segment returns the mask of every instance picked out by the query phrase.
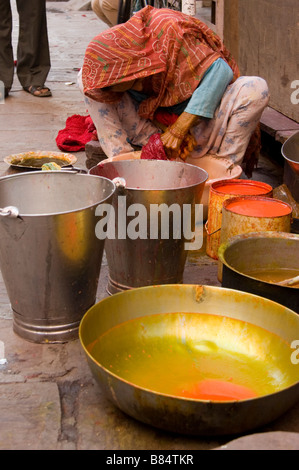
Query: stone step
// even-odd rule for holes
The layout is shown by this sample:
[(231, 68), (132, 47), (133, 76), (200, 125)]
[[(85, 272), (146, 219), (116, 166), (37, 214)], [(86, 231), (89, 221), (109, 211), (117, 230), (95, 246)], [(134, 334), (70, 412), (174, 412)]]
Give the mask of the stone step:
[(264, 111), (261, 118), (261, 130), (266, 133), (272, 137), (277, 141), (283, 144), (290, 136), (299, 131), (299, 123), (296, 122), (287, 117), (273, 108), (267, 107)]

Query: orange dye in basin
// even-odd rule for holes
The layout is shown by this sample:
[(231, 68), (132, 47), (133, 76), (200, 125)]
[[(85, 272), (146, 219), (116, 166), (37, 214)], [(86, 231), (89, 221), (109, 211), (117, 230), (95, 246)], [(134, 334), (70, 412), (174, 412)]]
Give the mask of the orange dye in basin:
[(269, 198), (256, 198), (246, 197), (244, 198), (235, 198), (231, 200), (227, 200), (224, 204), (227, 210), (242, 215), (256, 217), (264, 217), (268, 218), (275, 217), (280, 217), (290, 215), (292, 211), (292, 209), (288, 204), (278, 200)]
[(223, 182), (214, 183), (213, 188), (217, 192), (230, 195), (248, 196), (268, 195), (272, 194), (272, 187), (265, 183), (245, 181), (243, 180), (234, 180), (230, 181), (228, 180), (227, 182), (223, 181)]
[(257, 396), (256, 392), (247, 387), (229, 382), (221, 380), (215, 379), (207, 379), (200, 382), (196, 383), (185, 384), (181, 389), (177, 391), (176, 395), (188, 398), (195, 399), (218, 401), (235, 401), (253, 398)]

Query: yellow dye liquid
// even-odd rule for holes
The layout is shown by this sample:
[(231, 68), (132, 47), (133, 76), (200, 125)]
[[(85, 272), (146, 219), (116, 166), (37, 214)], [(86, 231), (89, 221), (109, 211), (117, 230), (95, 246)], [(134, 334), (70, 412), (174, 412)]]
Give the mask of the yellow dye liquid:
[(39, 156), (41, 157), (36, 157), (34, 158), (32, 157), (16, 158), (10, 162), (14, 165), (19, 165), (25, 167), (32, 167), (41, 168), (43, 164), (51, 163), (55, 163), (59, 165), (60, 166), (68, 165), (69, 163), (70, 162), (65, 159), (61, 158), (57, 158), (49, 156), (50, 157), (44, 156)]
[[(260, 269), (248, 271), (246, 274), (256, 279), (261, 280), (266, 282), (275, 283), (290, 279), (299, 276), (299, 269), (287, 269), (279, 268), (277, 269)], [(289, 287), (299, 287), (299, 282)]]
[(88, 350), (95, 360), (112, 373), (136, 386), (156, 392), (179, 397), (217, 401), (232, 401), (252, 398), (273, 393), (295, 383), (299, 378), (299, 369), (291, 361), (292, 350), (289, 345), (277, 336), (255, 325), (223, 316), (194, 313), (167, 313), (147, 316), (128, 321), (109, 330), (89, 346)]

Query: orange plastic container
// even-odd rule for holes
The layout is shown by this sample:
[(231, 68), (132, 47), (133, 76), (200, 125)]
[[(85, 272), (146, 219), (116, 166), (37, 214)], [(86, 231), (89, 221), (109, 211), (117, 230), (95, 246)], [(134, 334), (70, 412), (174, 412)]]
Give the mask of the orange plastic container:
[(253, 180), (234, 179), (230, 180), (227, 179), (215, 182), (211, 186), (209, 196), (208, 219), (205, 226), (206, 227), (207, 235), (206, 251), (207, 255), (214, 259), (218, 259), (218, 251), (220, 244), (220, 234), (222, 218), (222, 208), (224, 201), (233, 197), (248, 196), (256, 196), (273, 197), (273, 189), (269, 184)]

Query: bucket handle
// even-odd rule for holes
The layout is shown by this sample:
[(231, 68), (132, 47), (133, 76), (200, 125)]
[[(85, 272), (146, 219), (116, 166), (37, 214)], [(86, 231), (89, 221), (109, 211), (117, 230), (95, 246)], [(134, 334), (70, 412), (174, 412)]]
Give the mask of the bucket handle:
[(61, 171), (71, 172), (72, 173), (87, 174), (87, 171), (83, 169), (75, 167), (64, 167), (60, 169), (62, 170)]
[(0, 215), (5, 217), (7, 216), (13, 218), (18, 218), (19, 216), (19, 210), (14, 206), (8, 206), (4, 208), (0, 208)]
[(208, 235), (210, 236), (216, 233), (221, 230), (221, 227), (220, 227), (212, 232), (209, 232), (208, 225), (208, 219), (205, 224), (205, 229)]

